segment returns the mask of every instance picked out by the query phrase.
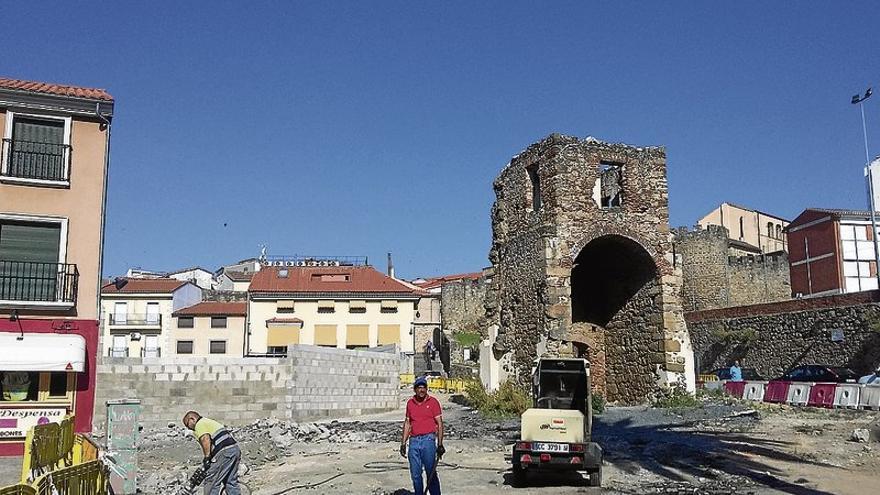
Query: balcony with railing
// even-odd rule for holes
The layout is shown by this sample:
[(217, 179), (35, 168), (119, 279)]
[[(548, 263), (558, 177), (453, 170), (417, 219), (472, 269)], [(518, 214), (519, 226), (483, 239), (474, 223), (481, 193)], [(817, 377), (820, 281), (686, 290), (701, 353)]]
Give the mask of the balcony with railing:
[(108, 349), (108, 357), (129, 357), (129, 351), (128, 347), (112, 347)]
[(0, 178), (9, 180), (42, 181), (65, 183), (69, 181), (70, 173), (70, 145), (64, 144), (28, 141), (5, 138), (3, 142), (3, 164)]
[(157, 358), (161, 357), (161, 348), (141, 348), (141, 357), (152, 358)]
[(79, 273), (76, 264), (0, 260), (0, 305), (27, 305), (50, 306), (57, 305), (69, 307), (73, 307), (76, 302)]
[(116, 327), (128, 327), (151, 328), (161, 328), (162, 324), (162, 314), (120, 313), (110, 313), (108, 325)]

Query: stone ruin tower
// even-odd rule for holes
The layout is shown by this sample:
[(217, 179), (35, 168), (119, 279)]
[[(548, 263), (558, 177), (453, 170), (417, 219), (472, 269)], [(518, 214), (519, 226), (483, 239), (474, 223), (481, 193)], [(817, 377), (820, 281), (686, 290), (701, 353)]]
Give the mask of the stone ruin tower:
[(494, 269), (487, 312), (490, 323), (489, 340), (491, 347), (489, 365), (494, 371), (483, 371), (484, 382), (512, 377), (524, 383), (528, 379), (533, 361), (538, 356), (584, 356), (591, 360), (594, 391), (603, 393), (608, 400), (629, 403), (644, 401), (665, 384), (683, 384), (689, 391), (694, 389), (693, 355), (680, 304), (681, 276), (676, 264), (669, 225), (665, 149), (661, 147), (638, 147), (553, 134), (516, 155), (493, 182), (496, 199), (492, 211), (493, 241), (489, 257)]

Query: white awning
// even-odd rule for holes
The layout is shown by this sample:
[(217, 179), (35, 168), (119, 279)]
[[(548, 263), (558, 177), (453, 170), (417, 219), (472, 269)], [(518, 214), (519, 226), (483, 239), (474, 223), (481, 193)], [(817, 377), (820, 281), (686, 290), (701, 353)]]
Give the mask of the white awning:
[(84, 371), (86, 350), (86, 343), (83, 337), (79, 335), (46, 333), (25, 333), (23, 339), (19, 340), (20, 333), (0, 333), (0, 371), (71, 371), (80, 372)]

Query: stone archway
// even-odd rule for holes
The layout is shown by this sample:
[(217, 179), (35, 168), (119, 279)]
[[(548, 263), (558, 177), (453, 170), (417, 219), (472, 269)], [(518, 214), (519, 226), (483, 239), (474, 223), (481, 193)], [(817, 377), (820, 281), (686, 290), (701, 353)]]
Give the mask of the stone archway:
[(657, 378), (655, 367), (657, 342), (663, 342), (663, 306), (657, 265), (649, 252), (638, 242), (620, 235), (605, 235), (589, 241), (575, 257), (571, 273), (571, 338), (575, 345), (586, 347), (591, 363), (594, 388), (611, 400), (626, 402), (639, 402), (656, 388)]

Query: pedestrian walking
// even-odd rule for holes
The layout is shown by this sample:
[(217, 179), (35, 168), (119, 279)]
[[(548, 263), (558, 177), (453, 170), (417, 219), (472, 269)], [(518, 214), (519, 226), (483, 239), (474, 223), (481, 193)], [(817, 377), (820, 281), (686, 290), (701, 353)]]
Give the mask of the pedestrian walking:
[(204, 495), (219, 495), (222, 488), (225, 488), (226, 495), (241, 495), (238, 479), (238, 471), (241, 454), (240, 448), (235, 440), (223, 424), (209, 418), (203, 417), (195, 411), (188, 411), (183, 418), (183, 423), (185, 427), (191, 430), (201, 447), (204, 455), (202, 465), (206, 475), (204, 486)]
[(431, 495), (440, 495), (441, 491), (435, 465), (445, 453), (445, 448), (443, 444), (443, 433), (442, 410), (440, 403), (435, 397), (428, 395), (427, 379), (420, 377), (414, 381), (414, 396), (407, 401), (402, 441), (400, 448), (400, 455), (408, 458), (415, 495), (424, 495), (423, 470), (428, 476), (427, 484)]

